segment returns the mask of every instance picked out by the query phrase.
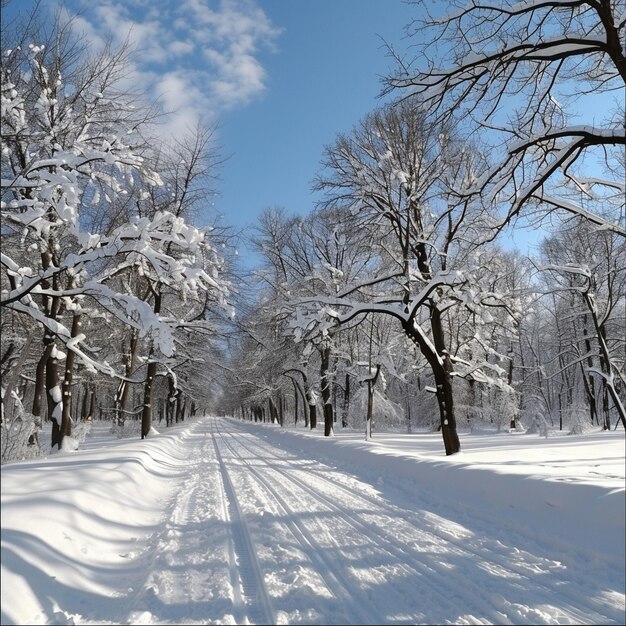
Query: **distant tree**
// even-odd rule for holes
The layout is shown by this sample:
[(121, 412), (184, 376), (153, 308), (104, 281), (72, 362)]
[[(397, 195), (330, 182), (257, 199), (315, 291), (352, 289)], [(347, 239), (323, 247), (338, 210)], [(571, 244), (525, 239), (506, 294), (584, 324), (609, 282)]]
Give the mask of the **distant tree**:
[(607, 400), (610, 398), (618, 418), (626, 430), (626, 412), (624, 399), (626, 391), (626, 361), (624, 357), (626, 342), (624, 331), (626, 324), (626, 241), (612, 232), (595, 232), (585, 227), (563, 231), (544, 242), (542, 248), (544, 259), (542, 271), (550, 275), (549, 289), (556, 293), (569, 304), (567, 315), (575, 323), (569, 338), (574, 347), (568, 360), (562, 364), (568, 368), (582, 367), (584, 388), (592, 416), (597, 416), (598, 399), (596, 389), (604, 396), (605, 416), (602, 422), (605, 429), (610, 429), (609, 412)]
[[(181, 274), (174, 272), (169, 276), (146, 264), (139, 267), (139, 289), (146, 292), (142, 299), (151, 301), (154, 313), (173, 319), (172, 328), (189, 333), (211, 331), (215, 327), (207, 322), (206, 316), (213, 305), (226, 306), (227, 284), (218, 277), (223, 265), (214, 248), (221, 243), (219, 233), (213, 228), (206, 228), (191, 235), (197, 239), (188, 247), (180, 244), (180, 239), (163, 240), (160, 250), (166, 257), (173, 258), (180, 264), (189, 266), (189, 271)], [(136, 204), (138, 215), (170, 215), (183, 226), (172, 230), (182, 233), (195, 214), (202, 209), (213, 193), (211, 186), (217, 157), (213, 142), (213, 128), (198, 127), (186, 135), (166, 144), (152, 157), (153, 167), (161, 172), (162, 185), (145, 190), (140, 189)], [(159, 363), (158, 344), (154, 339), (148, 347), (147, 369), (144, 384), (144, 399), (142, 407), (142, 438), (148, 435), (152, 424), (154, 391)], [(170, 379), (167, 407), (175, 406), (174, 415), (180, 415), (182, 391), (172, 362), (164, 362)], [(185, 344), (178, 342), (181, 348)], [(183, 355), (182, 362), (187, 362)]]

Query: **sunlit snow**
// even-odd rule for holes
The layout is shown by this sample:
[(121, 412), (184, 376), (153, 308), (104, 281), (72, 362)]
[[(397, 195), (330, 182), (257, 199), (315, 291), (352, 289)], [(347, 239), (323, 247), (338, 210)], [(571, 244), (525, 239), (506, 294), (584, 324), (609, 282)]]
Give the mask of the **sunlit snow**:
[(144, 441), (115, 441), (99, 423), (81, 450), (4, 466), (2, 473), (2, 623), (42, 624), (373, 623), (557, 624), (624, 623), (624, 440), (622, 432), (596, 432), (578, 436), (488, 432), (463, 435), (463, 453), (444, 458), (438, 433), (377, 434), (367, 443), (360, 433), (344, 431), (329, 439), (319, 433), (207, 416), (169, 429)]

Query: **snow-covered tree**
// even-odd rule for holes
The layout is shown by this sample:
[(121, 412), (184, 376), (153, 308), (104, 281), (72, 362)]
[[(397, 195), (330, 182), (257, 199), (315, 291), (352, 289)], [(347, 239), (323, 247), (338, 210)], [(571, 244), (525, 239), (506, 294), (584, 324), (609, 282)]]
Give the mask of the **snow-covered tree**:
[[(477, 194), (498, 204), (504, 211), (502, 226), (521, 214), (530, 217), (557, 209), (564, 216), (582, 216), (595, 225), (626, 236), (623, 211), (624, 199), (624, 91), (626, 84), (626, 58), (624, 50), (625, 17), (623, 0), (529, 0), (496, 2), (455, 0), (452, 5), (458, 9), (446, 16), (432, 16), (413, 23), (409, 29), (418, 46), (412, 61), (399, 58), (397, 73), (387, 79), (387, 90), (414, 101), (437, 122), (458, 121), (470, 134), (480, 130), (483, 142), (489, 142), (492, 165), (459, 189), (468, 197)], [(427, 16), (432, 6), (418, 3)], [(594, 201), (597, 211), (586, 205)]]
[(625, 404), (626, 383), (624, 351), (626, 347), (624, 332), (626, 320), (626, 241), (612, 232), (597, 232), (582, 226), (575, 229), (565, 230), (545, 241), (542, 248), (545, 260), (542, 271), (550, 274), (549, 288), (567, 301), (567, 315), (571, 322), (570, 333), (572, 348), (569, 358), (563, 363), (564, 369), (581, 367), (583, 375), (583, 383), (592, 418), (598, 414), (599, 397), (604, 396), (603, 402), (605, 406), (603, 425), (605, 429), (610, 429), (608, 402), (609, 397), (621, 424), (626, 428), (626, 417)]
[(449, 128), (427, 123), (424, 114), (407, 102), (372, 113), (348, 136), (342, 135), (327, 151), (324, 174), (320, 178), (318, 187), (327, 192), (326, 207), (351, 211), (354, 217), (353, 226), (369, 232), (371, 245), (377, 250), (378, 266), (371, 266), (370, 276), (353, 282), (332, 297), (317, 296), (310, 301), (323, 306), (330, 317), (342, 325), (368, 313), (390, 315), (398, 320), (403, 331), (416, 345), (428, 362), (433, 375), (440, 413), (440, 423), (447, 455), (460, 450), (454, 410), (453, 377), (463, 376), (502, 385), (502, 368), (493, 362), (470, 362), (454, 355), (446, 328), (451, 311), (460, 305), (470, 314), (487, 317), (487, 308), (508, 308), (502, 293), (484, 292), (471, 272), (480, 270), (474, 261), (491, 218), (479, 203), (461, 199), (453, 192), (452, 181), (472, 178), (478, 165), (476, 152), (455, 139)]
[[(53, 445), (61, 446), (63, 437), (72, 433), (71, 399), (75, 357), (91, 371), (123, 379), (128, 372), (116, 370), (107, 360), (98, 357), (83, 325), (98, 314), (135, 329), (139, 336), (150, 335), (156, 350), (167, 356), (175, 351), (173, 328), (178, 325), (160, 315), (159, 306), (151, 306), (128, 288), (127, 276), (135, 272), (151, 278), (150, 285), (175, 285), (181, 295), (202, 302), (201, 292), (224, 293), (217, 275), (217, 263), (204, 231), (192, 227), (178, 214), (164, 210), (145, 215), (134, 213), (129, 220), (93, 220), (93, 206), (103, 211), (125, 205), (123, 197), (150, 198), (150, 189), (162, 184), (159, 176), (149, 167), (142, 129), (152, 112), (136, 105), (131, 94), (119, 88), (125, 73), (127, 51), (106, 49), (91, 58), (85, 50), (78, 50), (70, 29), (58, 25), (49, 46), (32, 44), (5, 51), (2, 60), (2, 209), (3, 231), (2, 275), (2, 307), (36, 322), (43, 330), (42, 354), (37, 369), (34, 409), (39, 409), (42, 390), (46, 389), (48, 417), (53, 421)], [(63, 377), (58, 370), (63, 360), (65, 364)]]

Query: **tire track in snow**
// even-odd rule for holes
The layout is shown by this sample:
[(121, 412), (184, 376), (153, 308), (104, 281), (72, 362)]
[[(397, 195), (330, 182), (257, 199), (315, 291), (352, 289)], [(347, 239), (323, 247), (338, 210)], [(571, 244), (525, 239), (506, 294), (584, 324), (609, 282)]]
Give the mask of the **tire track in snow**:
[[(590, 594), (589, 588), (577, 583), (577, 589), (572, 589), (572, 581), (567, 577), (554, 581), (554, 568), (546, 569), (547, 564), (551, 565), (549, 557), (538, 557), (527, 552), (493, 539), (487, 539), (496, 543), (510, 553), (511, 549), (525, 558), (532, 557), (534, 562), (520, 565), (511, 562), (507, 556), (499, 554), (488, 546), (484, 549), (474, 546), (467, 541), (463, 542), (452, 534), (439, 531), (433, 526), (434, 520), (428, 520), (429, 528), (408, 519), (408, 515), (375, 497), (360, 493), (349, 487), (336, 483), (319, 474), (314, 474), (313, 480), (322, 481), (338, 487), (348, 495), (356, 499), (361, 499), (381, 507), (386, 513), (399, 518), (408, 525), (430, 539), (437, 537), (448, 544), (456, 547), (455, 554), (460, 556), (470, 554), (476, 558), (476, 562), (482, 562), (485, 570), (493, 572), (512, 580), (529, 583), (534, 587), (532, 595), (535, 604), (543, 603), (552, 607), (560, 612), (559, 620), (569, 614), (568, 619), (573, 619), (577, 623), (585, 623), (591, 619), (601, 624), (607, 617), (606, 610), (616, 613), (616, 623), (619, 623), (618, 612), (611, 605), (598, 606), (598, 598)], [(530, 611), (524, 611), (523, 605), (517, 605), (516, 611), (520, 611), (529, 624), (537, 623), (537, 615)], [(555, 597), (567, 597), (572, 604), (564, 608), (559, 608), (553, 604)], [(531, 578), (539, 572), (549, 577), (540, 585)], [(499, 601), (504, 610), (510, 610), (514, 604), (501, 597)], [(389, 537), (394, 537), (384, 526), (381, 531)], [(470, 584), (476, 584), (470, 580)]]
[[(252, 450), (242, 439), (237, 439), (236, 444), (254, 455), (256, 459), (262, 461), (268, 471), (278, 476), (273, 481), (281, 491), (287, 489), (296, 502), (302, 502), (302, 494), (287, 486), (290, 483), (313, 498), (318, 504), (322, 504), (327, 512), (357, 533), (359, 537), (373, 537), (370, 549), (377, 549), (380, 556), (393, 557), (398, 568), (406, 575), (415, 579), (419, 576), (419, 588), (422, 593), (427, 592), (429, 599), (433, 597), (437, 598), (436, 604), (449, 607), (454, 594), (443, 590), (429, 578), (436, 571), (425, 563), (411, 556), (399, 546), (397, 537), (390, 539), (381, 536), (382, 527), (358, 519), (346, 512), (328, 497), (291, 475), (271, 467), (265, 459), (258, 458), (258, 450)], [(460, 596), (457, 608), (460, 615), (466, 615), (470, 607), (478, 614), (491, 604), (490, 597), (476, 584), (472, 594)], [(262, 474), (249, 462), (237, 452), (231, 444), (226, 444), (243, 463), (247, 469), (281, 504), (284, 509), (293, 516), (293, 511), (285, 500)], [(386, 586), (385, 593), (387, 603), (398, 608), (405, 607), (406, 611), (421, 613), (418, 606), (406, 606), (407, 595), (393, 586)], [(365, 623), (386, 623), (389, 617), (380, 614), (372, 621), (373, 609), (369, 607), (360, 622)], [(324, 534), (337, 548), (343, 549), (338, 539), (318, 522), (318, 530), (315, 534)], [(361, 590), (354, 586), (358, 581), (348, 581), (342, 573), (343, 590), (350, 596)], [(508, 623), (504, 614), (496, 610), (491, 622), (475, 617), (475, 623)], [(336, 570), (337, 566), (330, 561), (326, 566)], [(314, 550), (319, 550), (319, 546), (316, 542), (311, 545)], [(311, 531), (305, 528), (305, 533), (311, 537)], [(272, 451), (272, 460), (279, 460)], [(535, 623), (534, 617), (528, 621), (529, 624)], [(476, 604), (476, 598), (480, 598), (483, 602)], [(439, 572), (444, 571), (445, 567), (438, 567)], [(425, 534), (420, 529), (416, 529), (421, 535)], [(337, 588), (332, 582), (331, 588)], [(382, 538), (384, 545), (379, 544)], [(332, 481), (326, 480), (333, 486)], [(368, 558), (372, 558), (371, 551)], [(416, 619), (413, 614), (411, 620)]]
[(228, 516), (231, 524), (234, 555), (238, 570), (240, 587), (243, 598), (248, 610), (248, 619), (252, 618), (252, 623), (263, 624), (275, 624), (275, 618), (271, 603), (264, 584), (263, 575), (257, 559), (256, 554), (245, 519), (241, 511), (226, 465), (224, 461), (215, 435), (217, 431), (213, 431), (212, 435), (214, 448), (220, 471)]
[[(421, 574), (425, 577), (420, 579), (420, 587), (428, 589), (428, 595), (437, 597), (442, 604), (450, 604), (450, 594), (444, 593), (437, 584), (430, 582), (429, 577), (433, 572), (445, 570), (441, 566), (435, 569), (410, 554), (398, 544), (399, 537), (387, 531), (384, 526), (361, 520), (353, 514), (356, 509), (349, 513), (329, 497), (291, 474), (283, 473), (266, 462), (267, 470), (276, 477), (271, 479), (283, 489), (289, 481), (295, 488), (289, 487), (291, 495), (298, 501), (302, 501), (302, 495), (295, 490), (299, 490), (323, 505), (325, 510), (361, 536), (372, 537), (372, 547), (377, 549), (382, 556), (393, 556), (397, 561), (397, 565), (406, 574), (413, 577)], [(463, 605), (458, 607), (461, 613), (471, 607), (477, 612), (484, 608), (486, 601), (489, 605), (487, 596), (482, 598), (483, 602), (476, 604), (474, 598), (485, 594), (477, 587), (474, 594), (463, 600)], [(432, 542), (432, 537), (427, 537), (428, 533), (415, 527), (416, 535), (406, 541), (425, 540)], [(407, 597), (392, 587), (387, 590), (403, 605)], [(244, 441), (238, 440), (236, 444), (255, 454)], [(341, 548), (337, 538), (329, 534), (331, 541)], [(322, 482), (329, 483), (333, 489), (336, 485), (330, 480), (324, 478)], [(376, 504), (378, 515), (385, 514), (381, 509), (380, 504)], [(502, 620), (505, 616), (499, 613), (494, 619)], [(307, 478), (322, 478), (307, 474)], [(252, 471), (258, 475), (258, 471), (252, 467)], [(277, 456), (272, 458), (279, 460)]]
[(129, 601), (128, 612), (118, 623), (200, 624), (205, 623), (245, 623), (245, 608), (237, 595), (237, 590), (231, 583), (229, 573), (229, 542), (228, 517), (222, 507), (224, 499), (221, 495), (218, 464), (213, 452), (213, 444), (205, 421), (193, 423), (181, 438), (184, 444), (185, 462), (164, 512), (164, 522), (145, 551), (150, 555), (145, 567), (146, 572), (142, 585)]
[(220, 431), (220, 440), (231, 452), (234, 458), (238, 459), (246, 468), (248, 474), (254, 476), (257, 482), (284, 514), (283, 523), (302, 547), (317, 571), (340, 602), (343, 607), (350, 607), (349, 614), (355, 617), (355, 623), (370, 624), (378, 624), (385, 623), (385, 616), (379, 613), (376, 608), (370, 605), (365, 608), (353, 597), (361, 590), (347, 578), (335, 562), (326, 555), (324, 550), (314, 538), (311, 532), (304, 523), (298, 520), (292, 509), (286, 501), (264, 476), (236, 451), (234, 447)]
[[(516, 623), (536, 624), (540, 618), (557, 623), (584, 623), (591, 619), (601, 623), (607, 619), (606, 611), (615, 612), (615, 608), (609, 605), (601, 606), (599, 613), (596, 599), (583, 588), (571, 589), (571, 581), (567, 578), (555, 581), (544, 580), (541, 585), (536, 581), (531, 580), (532, 571), (528, 567), (518, 566), (491, 550), (487, 553), (434, 528), (425, 528), (408, 519), (405, 513), (381, 499), (346, 486), (316, 472), (307, 474), (307, 480), (323, 484), (334, 489), (338, 488), (358, 503), (364, 501), (377, 508), (379, 514), (400, 520), (424, 539), (432, 543), (434, 538), (452, 547), (452, 555), (467, 558), (470, 554), (475, 562), (484, 562), (486, 568), (510, 580), (516, 580), (515, 585), (523, 592), (526, 588), (523, 583), (529, 583), (533, 586), (532, 593), (533, 605), (548, 608), (539, 610), (509, 601), (497, 593), (491, 593), (474, 580), (466, 578), (463, 586), (472, 590), (465, 602), (469, 605), (472, 598), (482, 598), (481, 607), (496, 605), (494, 619), (501, 622), (510, 614)], [(298, 461), (297, 457), (285, 460), (277, 455), (274, 447), (266, 442), (248, 442), (252, 434), (243, 429), (236, 428), (243, 437), (237, 438), (237, 444), (243, 447), (257, 459), (265, 462), (271, 472), (278, 475), (282, 488), (287, 479), (325, 505), (346, 523), (358, 531), (383, 540), (386, 549), (397, 557), (409, 562), (412, 569), (424, 572), (425, 564), (397, 545), (398, 537), (381, 525), (357, 519), (339, 506), (336, 502), (291, 473), (282, 472), (278, 469), (271, 467), (267, 459), (259, 456), (260, 449), (275, 463), (283, 466), (291, 460)], [(566, 597), (573, 603), (565, 607), (554, 606), (554, 598)], [(441, 597), (447, 604), (451, 596), (442, 594), (438, 587), (431, 585), (433, 593)], [(552, 577), (553, 573), (545, 571), (546, 575)]]
[[(382, 500), (336, 482), (318, 473), (307, 475), (307, 479), (324, 483), (333, 488), (339, 488), (355, 500), (361, 499), (381, 509), (382, 514), (401, 519), (430, 543), (435, 536), (443, 542), (456, 548), (452, 553), (458, 556), (465, 557), (470, 554), (476, 557), (476, 561), (486, 563), (487, 572), (490, 564), (493, 571), (508, 578), (528, 582), (533, 585), (533, 603), (540, 604), (537, 598), (560, 614), (556, 618), (559, 624), (563, 618), (573, 623), (584, 623), (591, 618), (600, 623), (606, 620), (607, 614), (598, 611), (596, 599), (589, 596), (588, 591), (581, 587), (577, 590), (570, 590), (569, 580), (553, 583), (545, 581), (541, 586), (531, 580), (528, 567), (519, 567), (502, 557), (490, 551), (487, 559), (485, 550), (475, 549), (465, 541), (464, 543), (447, 533), (438, 531), (434, 528), (427, 529), (409, 520), (401, 510), (391, 506)], [(465, 586), (472, 587), (476, 595), (484, 598), (485, 606), (497, 602), (505, 612), (517, 612), (516, 623), (536, 624), (540, 616), (530, 608), (520, 604), (512, 603), (497, 594), (485, 594), (485, 590), (472, 579), (466, 579)], [(373, 530), (379, 538), (381, 533), (390, 538), (385, 542), (397, 551), (397, 536), (378, 524), (365, 523), (363, 528), (368, 527), (370, 534)], [(290, 474), (291, 479), (315, 495), (320, 495), (331, 507), (339, 509), (336, 503)], [(273, 461), (283, 465), (286, 461), (275, 454), (271, 445), (266, 443), (258, 446), (256, 450), (247, 449), (254, 454), (258, 454), (259, 448), (271, 453)], [(564, 609), (553, 605), (553, 598), (567, 596), (574, 605), (569, 605)], [(401, 550), (414, 564), (417, 560)], [(604, 606), (600, 609), (610, 610), (615, 607)], [(500, 612), (499, 620), (507, 614)], [(550, 592), (546, 594), (545, 587), (551, 588)], [(587, 600), (587, 604), (581, 604), (581, 600)], [(273, 469), (283, 477), (279, 470)], [(553, 574), (544, 570), (544, 574)], [(543, 617), (555, 617), (550, 614)], [(517, 584), (521, 590), (525, 588)], [(524, 620), (519, 623), (518, 618)], [(246, 445), (240, 440), (241, 445)]]
[[(163, 546), (167, 544), (172, 531), (172, 525), (169, 521), (149, 536), (143, 546), (139, 546), (137, 550), (133, 552), (133, 560), (128, 562), (141, 562), (141, 579), (137, 581), (128, 580), (135, 585), (128, 587), (128, 594), (124, 603), (125, 607), (123, 611), (112, 623), (127, 624), (134, 623), (138, 617), (146, 615), (147, 598), (153, 593), (153, 588), (150, 582), (157, 568), (157, 563), (162, 552)], [(165, 507), (164, 519), (175, 519), (182, 498), (186, 498), (186, 494), (178, 493), (170, 496)], [(194, 435), (200, 424), (195, 422), (187, 431), (181, 433), (178, 445), (182, 445)], [(189, 466), (189, 459), (176, 468), (181, 476)], [(119, 468), (123, 467), (124, 463), (120, 463)]]
[[(237, 563), (237, 555), (235, 546), (233, 533), (230, 531), (228, 539), (228, 561), (230, 580), (233, 596), (233, 600), (234, 616), (238, 624), (249, 622), (245, 616), (246, 602), (245, 604), (244, 593)], [(219, 487), (223, 519), (230, 520), (229, 503), (224, 484), (223, 477), (218, 487)], [(215, 442), (213, 432), (211, 432), (211, 437), (213, 441), (213, 448), (215, 449)], [(219, 457), (217, 460), (219, 465)]]
[[(451, 588), (445, 593), (438, 584), (429, 581), (431, 574), (445, 574), (447, 568), (441, 563), (427, 564), (398, 545), (399, 538), (386, 531), (384, 526), (364, 521), (346, 512), (330, 499), (300, 480), (288, 475), (288, 480), (303, 492), (307, 493), (325, 505), (327, 511), (356, 532), (374, 537), (375, 547), (384, 555), (390, 555), (396, 558), (400, 568), (409, 576), (424, 575), (420, 580), (420, 587), (428, 589), (428, 595), (438, 597), (441, 604), (450, 606), (452, 597)], [(476, 616), (494, 604), (493, 594), (471, 578), (465, 578), (462, 595), (456, 594), (458, 614), (471, 612), (477, 621), (484, 619)], [(507, 606), (504, 598), (501, 604), (503, 611), (499, 611), (497, 606), (484, 623), (511, 623), (505, 610)], [(449, 551), (455, 556), (467, 558), (469, 552), (483, 560), (485, 556), (470, 550), (463, 550), (459, 543), (453, 542), (459, 549)], [(538, 616), (531, 609), (524, 620), (516, 623), (536, 624)], [(386, 593), (395, 595), (398, 602), (405, 603), (405, 597), (391, 587)], [(432, 537), (427, 537), (430, 533), (416, 529), (422, 536), (411, 539), (432, 542)], [(276, 469), (269, 468), (270, 472), (278, 475), (281, 484), (284, 488), (286, 476)], [(441, 535), (441, 543), (450, 544), (447, 536)], [(576, 618), (582, 621), (586, 618), (582, 614)], [(292, 491), (293, 497), (298, 498), (298, 493)]]

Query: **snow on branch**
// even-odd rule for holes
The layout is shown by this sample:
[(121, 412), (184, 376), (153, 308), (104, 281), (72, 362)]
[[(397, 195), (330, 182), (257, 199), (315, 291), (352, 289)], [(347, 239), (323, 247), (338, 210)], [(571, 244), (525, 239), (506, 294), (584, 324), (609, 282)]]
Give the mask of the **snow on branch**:
[[(573, 170), (573, 164), (582, 164), (588, 154), (597, 155), (611, 169), (609, 148), (626, 145), (623, 121), (618, 113), (615, 119), (607, 108), (604, 120), (594, 119), (593, 125), (570, 125), (566, 106), (570, 91), (580, 106), (579, 95), (592, 96), (626, 88), (626, 59), (620, 27), (619, 3), (613, 1), (577, 0), (528, 0), (513, 4), (472, 1), (446, 17), (426, 20), (415, 32), (420, 38), (417, 70), (398, 57), (399, 71), (387, 80), (387, 92), (399, 90), (401, 98), (422, 107), (434, 121), (458, 122), (470, 132), (478, 130), (492, 148), (494, 164), (469, 186), (457, 185), (460, 196), (469, 198), (477, 196), (508, 208), (502, 219), (506, 225), (526, 206), (543, 203), (547, 212), (557, 209), (585, 218), (597, 226), (626, 236), (626, 232), (619, 219), (583, 209), (570, 201), (549, 202), (557, 196), (550, 188), (568, 182), (591, 197), (589, 190), (593, 183), (576, 183), (586, 177)], [(583, 115), (598, 108), (591, 100)], [(621, 183), (609, 185), (619, 190)], [(446, 49), (445, 62), (440, 53)]]

